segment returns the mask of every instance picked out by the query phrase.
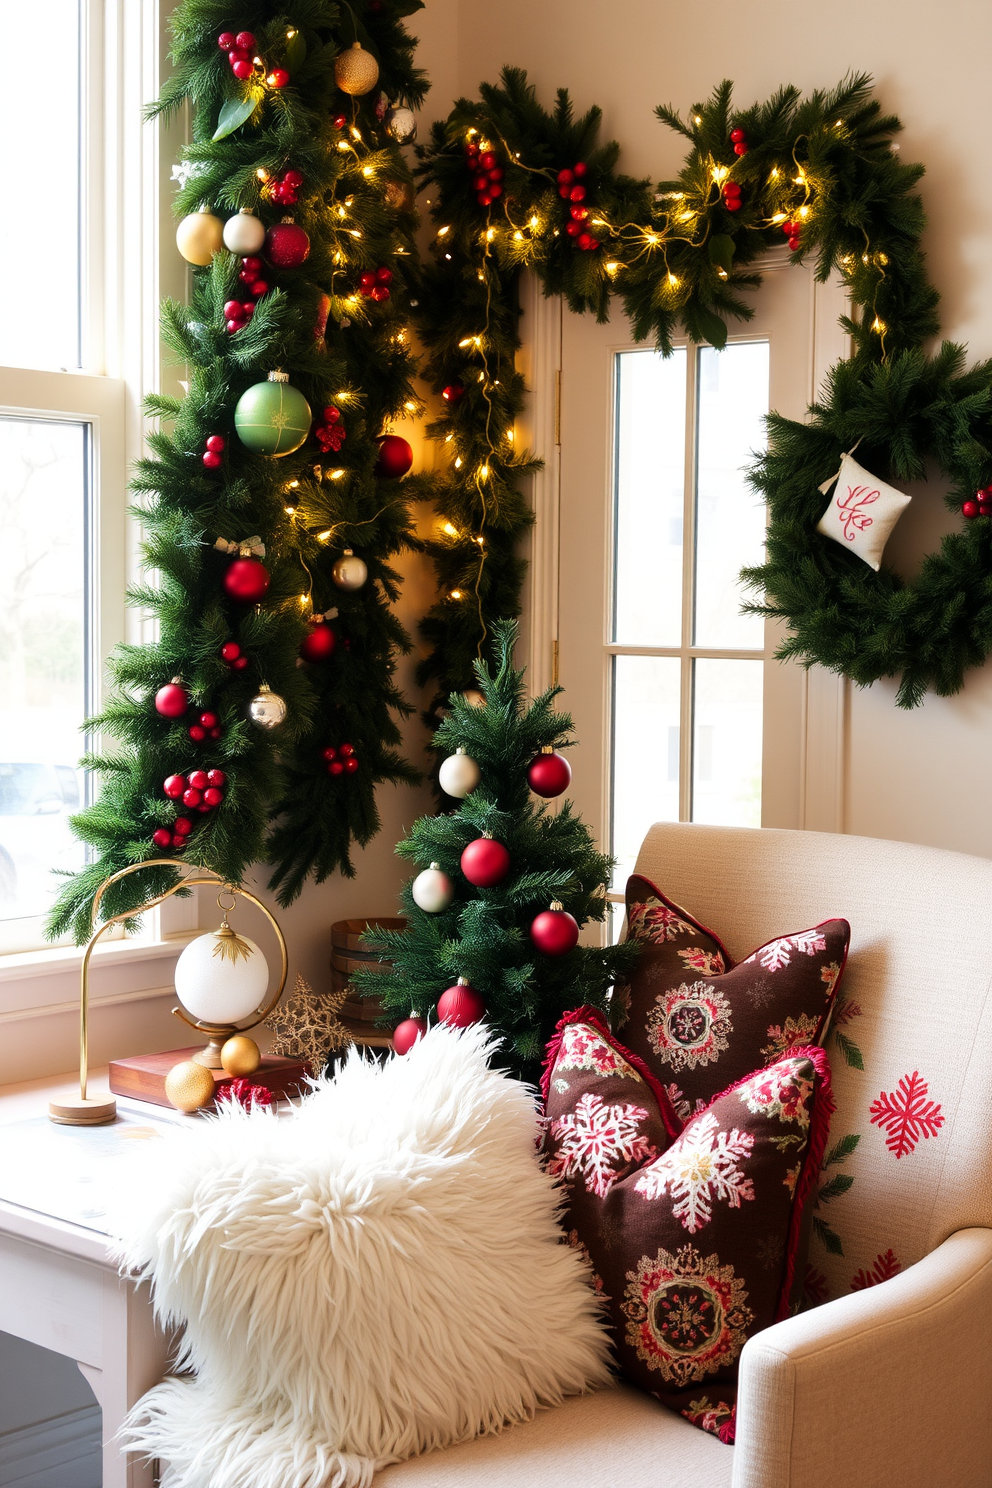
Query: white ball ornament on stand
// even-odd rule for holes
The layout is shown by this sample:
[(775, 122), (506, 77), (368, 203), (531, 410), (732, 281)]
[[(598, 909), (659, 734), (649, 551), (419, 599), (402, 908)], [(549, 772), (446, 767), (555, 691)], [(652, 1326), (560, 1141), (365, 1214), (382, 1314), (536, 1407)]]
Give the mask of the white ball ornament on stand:
[(358, 591), (367, 582), (368, 570), (364, 560), (354, 554), (351, 549), (346, 549), (334, 565), (332, 571), (332, 579), (337, 587), (346, 591)]
[(441, 764), (438, 777), (441, 788), (450, 796), (457, 799), (463, 799), (476, 789), (481, 779), (481, 771), (477, 762), (466, 753), (463, 747), (459, 747), (455, 754), (451, 755)]
[(242, 208), (236, 215), (228, 219), (223, 228), (223, 241), (228, 250), (239, 256), (250, 256), (257, 255), (263, 247), (266, 236), (266, 228), (259, 218), (247, 208)]
[(415, 904), (426, 913), (437, 914), (447, 909), (453, 901), (455, 888), (450, 878), (442, 871), (437, 863), (433, 862), (428, 869), (423, 870), (413, 881), (411, 891)]
[(184, 217), (177, 227), (176, 240), (179, 251), (186, 261), (197, 266), (206, 266), (210, 264), (213, 256), (223, 245), (224, 222), (205, 208)]
[(200, 1022), (217, 1025), (234, 1025), (257, 1011), (264, 1000), (269, 978), (269, 969), (263, 954), (255, 942), (239, 934), (229, 926), (225, 919), (218, 930), (198, 937), (184, 949), (177, 962), (175, 970), (176, 992), (185, 1009)]

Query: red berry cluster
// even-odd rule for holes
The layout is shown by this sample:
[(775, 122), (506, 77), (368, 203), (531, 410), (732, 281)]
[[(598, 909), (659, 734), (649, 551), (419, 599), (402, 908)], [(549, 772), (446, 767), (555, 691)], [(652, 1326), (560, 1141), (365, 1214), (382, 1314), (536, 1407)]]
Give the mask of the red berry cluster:
[(465, 147), (466, 165), (473, 178), (473, 184), (479, 205), (488, 208), (503, 192), (504, 169), (499, 165), (497, 154), (491, 150), (482, 151), (474, 140), (470, 140)]
[(378, 302), (384, 302), (390, 298), (390, 291), (389, 286), (393, 277), (392, 271), (388, 268), (383, 266), (371, 271), (366, 271), (360, 274), (358, 281), (358, 291), (362, 297)]
[(748, 153), (748, 145), (745, 133), (741, 128), (734, 128), (730, 134), (730, 138), (734, 152), (737, 156), (742, 156)]
[(327, 773), (336, 777), (346, 773), (354, 773), (360, 768), (353, 744), (343, 743), (336, 748), (330, 745), (322, 750), (322, 757), (326, 763)]
[(222, 457), (226, 442), (222, 435), (209, 435), (205, 442), (205, 450), (202, 456), (202, 463), (208, 469), (217, 469), (222, 465), (223, 461)]
[(230, 669), (240, 671), (246, 669), (249, 664), (248, 658), (242, 654), (240, 646), (237, 642), (231, 640), (224, 643), (220, 649), (220, 655)]
[(334, 406), (328, 406), (323, 411), (323, 418), (324, 422), (316, 426), (314, 430), (315, 436), (325, 455), (331, 451), (338, 452), (346, 437), (346, 431), (342, 422), (340, 410)]
[(285, 170), (280, 178), (270, 183), (269, 188), (269, 194), (273, 202), (281, 206), (291, 206), (296, 204), (298, 200), (298, 192), (304, 182), (304, 177), (298, 170), (292, 168)]
[(977, 490), (974, 499), (966, 500), (962, 505), (962, 514), (969, 519), (992, 514), (992, 486)]
[(724, 208), (732, 213), (741, 209), (741, 186), (733, 180), (728, 180), (723, 183), (722, 191)]
[(254, 302), (239, 302), (230, 299), (223, 305), (227, 331), (232, 334), (243, 328), (248, 322), (254, 312), (255, 306)]
[(600, 240), (590, 233), (586, 225), (589, 217), (589, 208), (586, 204), (588, 192), (583, 179), (587, 173), (586, 163), (579, 161), (571, 169), (565, 168), (559, 171), (557, 177), (558, 191), (561, 198), (569, 204), (569, 220), (566, 226), (566, 232), (573, 240), (577, 248), (582, 251), (594, 251), (600, 247)]
[(795, 252), (799, 250), (801, 246), (801, 239), (800, 235), (802, 226), (801, 222), (791, 220), (787, 220), (781, 224), (782, 230), (788, 241), (788, 245), (791, 251)]
[(218, 715), (211, 711), (204, 711), (199, 716), (199, 721), (189, 727), (188, 732), (190, 739), (196, 743), (203, 743), (208, 737), (213, 740), (221, 739), (221, 732)]
[(218, 47), (227, 53), (232, 72), (240, 80), (246, 80), (254, 74), (254, 68), (252, 57), (256, 47), (256, 39), (253, 33), (246, 31), (241, 31), (236, 34), (224, 31), (218, 37)]
[(347, 117), (343, 114), (337, 114), (332, 119), (332, 124), (334, 128), (340, 130), (344, 129), (347, 123)]
[(275, 1097), (266, 1086), (254, 1083), (248, 1078), (240, 1077), (219, 1085), (215, 1098), (216, 1103), (238, 1104), (247, 1109), (269, 1107), (275, 1103)]
[(244, 285), (256, 300), (268, 292), (270, 286), (266, 280), (261, 277), (264, 271), (261, 258), (253, 256), (242, 258), (242, 267), (239, 273), (239, 281)]
[[(168, 777), (163, 784), (163, 791), (168, 800), (181, 801), (188, 810), (206, 814), (220, 805), (224, 799), (223, 787), (226, 783), (226, 776), (223, 770), (193, 770), (187, 775), (175, 774)], [(164, 827), (156, 829), (152, 836), (153, 843), (159, 848), (180, 851), (186, 847), (186, 840), (193, 831), (194, 823), (189, 816), (179, 816), (174, 821), (171, 829)]]

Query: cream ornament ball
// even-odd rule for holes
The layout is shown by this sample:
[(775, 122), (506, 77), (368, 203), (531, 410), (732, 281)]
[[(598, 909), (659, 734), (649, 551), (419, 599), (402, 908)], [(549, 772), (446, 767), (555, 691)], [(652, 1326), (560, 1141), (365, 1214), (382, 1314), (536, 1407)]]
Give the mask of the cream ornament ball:
[(403, 106), (390, 108), (386, 116), (386, 128), (391, 137), (399, 143), (406, 143), (411, 142), (416, 138), (417, 126), (415, 115), (409, 107)]
[(379, 76), (379, 66), (372, 54), (362, 48), (356, 39), (351, 48), (339, 54), (334, 63), (335, 80), (340, 90), (353, 96), (361, 96), (369, 93), (376, 84)]
[(259, 218), (247, 208), (243, 208), (225, 223), (223, 231), (224, 246), (233, 253), (241, 257), (257, 255), (261, 250), (266, 238), (266, 228)]
[(179, 251), (186, 261), (197, 266), (206, 266), (210, 264), (214, 253), (224, 246), (224, 224), (220, 218), (204, 209), (183, 218), (177, 226), (176, 240)]
[(269, 969), (263, 953), (254, 942), (234, 931), (225, 920), (218, 930), (198, 937), (185, 948), (177, 961), (174, 977), (177, 996), (185, 1009), (200, 1022), (220, 1026), (234, 1024), (256, 1012), (265, 997), (269, 979)]
[(335, 585), (344, 591), (356, 591), (362, 588), (367, 581), (368, 570), (364, 560), (354, 554), (351, 549), (346, 549), (332, 567), (332, 578)]
[(454, 899), (455, 887), (449, 876), (442, 871), (437, 863), (433, 862), (428, 869), (423, 870), (412, 882), (411, 893), (415, 904), (426, 913), (435, 914), (440, 913), (447, 909)]
[(441, 764), (438, 777), (441, 788), (450, 796), (456, 799), (463, 799), (476, 789), (481, 779), (481, 771), (478, 763), (465, 752), (464, 748), (461, 747)]

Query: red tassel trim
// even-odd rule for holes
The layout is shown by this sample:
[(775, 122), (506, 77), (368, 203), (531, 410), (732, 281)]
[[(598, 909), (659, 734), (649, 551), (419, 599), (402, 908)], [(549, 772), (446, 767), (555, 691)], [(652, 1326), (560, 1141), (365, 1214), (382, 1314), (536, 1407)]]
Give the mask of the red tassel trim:
[(565, 1029), (571, 1024), (586, 1023), (595, 1028), (614, 1051), (635, 1069), (655, 1096), (666, 1132), (672, 1141), (680, 1135), (685, 1127), (677, 1113), (667, 1092), (642, 1059), (624, 1046), (615, 1038), (601, 1012), (596, 1008), (586, 1005), (563, 1015), (547, 1045), (540, 1083), (541, 1091), (546, 1107), (553, 1068), (558, 1058)]

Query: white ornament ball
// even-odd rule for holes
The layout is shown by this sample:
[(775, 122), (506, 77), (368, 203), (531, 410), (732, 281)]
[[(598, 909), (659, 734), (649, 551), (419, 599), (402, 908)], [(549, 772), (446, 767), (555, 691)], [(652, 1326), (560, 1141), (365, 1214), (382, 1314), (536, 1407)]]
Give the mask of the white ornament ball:
[(184, 1008), (196, 1019), (207, 1024), (232, 1025), (254, 1013), (263, 1002), (269, 979), (269, 969), (263, 953), (253, 941), (236, 933), (227, 925), (218, 930), (198, 937), (185, 948), (177, 961), (174, 980), (177, 994)]
[(332, 579), (336, 586), (347, 591), (356, 591), (363, 587), (368, 577), (367, 565), (349, 549), (344, 551), (342, 557), (337, 560), (332, 569)]
[(177, 246), (184, 259), (197, 266), (209, 265), (215, 252), (223, 246), (223, 233), (224, 225), (220, 218), (207, 211), (198, 211), (183, 218), (178, 225), (176, 235)]
[(439, 785), (449, 796), (459, 799), (466, 797), (477, 787), (481, 778), (481, 772), (478, 763), (460, 748), (456, 753), (448, 757), (441, 765), (439, 771)]
[(401, 143), (410, 142), (416, 138), (417, 125), (415, 116), (412, 110), (404, 105), (391, 109), (387, 117), (387, 129), (392, 138)]
[(433, 914), (440, 913), (449, 907), (454, 897), (455, 888), (450, 878), (439, 867), (438, 863), (432, 863), (429, 868), (422, 871), (414, 880), (411, 887), (412, 896), (416, 905), (425, 912)]
[(240, 256), (253, 256), (260, 252), (265, 242), (266, 228), (259, 218), (247, 209), (242, 209), (239, 213), (228, 219), (224, 226), (223, 233), (224, 244), (231, 252)]
[(258, 726), (268, 729), (273, 729), (283, 723), (287, 715), (287, 706), (282, 697), (276, 694), (263, 684), (259, 692), (250, 702), (248, 711), (250, 720)]

